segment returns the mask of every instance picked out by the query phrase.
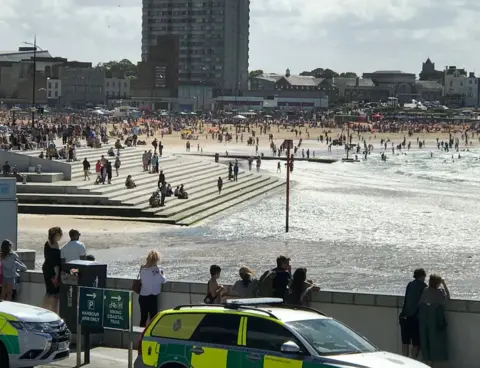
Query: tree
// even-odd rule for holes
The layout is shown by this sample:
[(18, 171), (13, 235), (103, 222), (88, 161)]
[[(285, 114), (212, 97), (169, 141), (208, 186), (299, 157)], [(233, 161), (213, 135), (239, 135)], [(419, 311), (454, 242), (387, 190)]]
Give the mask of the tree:
[(255, 71), (250, 71), (249, 74), (249, 79), (252, 79), (256, 77), (260, 76), (264, 74), (263, 70), (253, 70)]
[(323, 78), (325, 78), (330, 79), (334, 77), (338, 77), (340, 75), (334, 71), (330, 69), (326, 69), (324, 70), (324, 74)]
[(357, 74), (353, 72), (344, 72), (346, 73), (342, 73), (341, 72), (340, 77), (351, 78), (356, 78), (357, 76)]
[(134, 77), (138, 76), (138, 67), (129, 60), (127, 59), (123, 59), (120, 61), (111, 61), (104, 63), (99, 63), (96, 67), (102, 67), (106, 69), (110, 74), (114, 75), (118, 75), (128, 77)]
[(325, 78), (330, 79), (334, 77), (344, 77), (353, 78), (357, 77), (356, 73), (352, 72), (346, 72), (339, 74), (333, 70), (328, 68), (327, 69), (321, 68), (317, 68), (311, 71), (304, 71), (299, 75), (304, 76), (312, 76), (316, 78)]

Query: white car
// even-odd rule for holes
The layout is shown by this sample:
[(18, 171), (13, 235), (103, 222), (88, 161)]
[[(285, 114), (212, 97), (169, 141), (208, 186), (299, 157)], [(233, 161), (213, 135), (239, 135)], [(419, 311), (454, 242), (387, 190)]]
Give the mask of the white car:
[(45, 365), (65, 359), (69, 357), (70, 333), (64, 321), (56, 314), (48, 310), (24, 304), (4, 301), (0, 303), (0, 368), (18, 368), (33, 367), (39, 365)]

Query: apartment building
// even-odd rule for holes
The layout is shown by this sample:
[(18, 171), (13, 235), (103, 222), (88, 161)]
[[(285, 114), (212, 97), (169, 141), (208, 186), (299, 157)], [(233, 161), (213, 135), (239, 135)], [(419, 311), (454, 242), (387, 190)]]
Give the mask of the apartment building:
[(105, 85), (104, 90), (106, 99), (127, 99), (131, 97), (130, 86), (130, 78), (109, 77), (111, 78), (105, 78)]
[(73, 65), (60, 68), (59, 73), (59, 78), (61, 81), (61, 99), (63, 105), (81, 108), (90, 105), (94, 106), (100, 104), (104, 104), (105, 100), (105, 95), (104, 91), (105, 85), (105, 71), (103, 68), (93, 67), (91, 63), (70, 63)]
[(142, 61), (149, 62), (151, 46), (156, 46), (158, 36), (177, 36), (179, 40), (179, 84), (208, 85), (222, 92), (237, 93), (248, 88), (249, 27), (250, 13), (250, 0), (143, 0), (142, 31)]
[(454, 106), (477, 107), (479, 106), (478, 79), (473, 72), (467, 73), (466, 69), (461, 69), (454, 66), (449, 66), (445, 71), (445, 78), (444, 95), (446, 103)]

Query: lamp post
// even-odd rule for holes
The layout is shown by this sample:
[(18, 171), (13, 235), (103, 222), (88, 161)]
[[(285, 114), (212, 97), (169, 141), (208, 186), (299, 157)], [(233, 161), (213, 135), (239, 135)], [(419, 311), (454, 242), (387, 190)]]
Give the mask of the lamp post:
[(24, 42), (22, 43), (24, 44), (33, 46), (34, 55), (33, 56), (33, 70), (32, 91), (32, 106), (31, 111), (32, 127), (34, 127), (34, 123), (36, 107), (35, 108), (36, 87), (36, 64), (37, 48), (38, 48), (43, 51), (37, 44), (36, 41), (36, 35), (34, 35), (34, 43)]
[(287, 150), (287, 155), (286, 176), (286, 217), (285, 230), (288, 234), (289, 230), (289, 207), (290, 197), (289, 199), (290, 193), (290, 179), (291, 165), (292, 165), (290, 152), (293, 147), (293, 140), (284, 140), (283, 144), (283, 148)]

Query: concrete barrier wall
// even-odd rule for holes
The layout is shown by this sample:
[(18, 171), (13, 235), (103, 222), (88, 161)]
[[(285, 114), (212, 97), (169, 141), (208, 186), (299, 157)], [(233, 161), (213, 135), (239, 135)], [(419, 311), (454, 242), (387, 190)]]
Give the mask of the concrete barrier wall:
[[(399, 329), (398, 318), (403, 302), (403, 296), (346, 292), (322, 291), (313, 294), (313, 307), (346, 324), (368, 339), (382, 350), (397, 353), (401, 353), (400, 327)], [(480, 350), (478, 346), (480, 331), (480, 301), (452, 300), (447, 303), (447, 315), (451, 361), (439, 367), (452, 368), (478, 368), (480, 363)], [(202, 283), (182, 282), (169, 282), (163, 286), (159, 301), (160, 309), (167, 309), (182, 304), (194, 304), (203, 302), (206, 291), (206, 284)], [(43, 276), (39, 271), (30, 271), (22, 274), (19, 295), (19, 302), (40, 306), (44, 295)], [(107, 283), (107, 288), (126, 290), (131, 290), (133, 280), (124, 278), (108, 278)], [(121, 346), (126, 346), (126, 336), (116, 336), (109, 331), (109, 341), (121, 341)], [(139, 322), (139, 310), (138, 299), (135, 295), (134, 306), (134, 322), (137, 326)]]
[(72, 174), (72, 168), (70, 164), (63, 162), (54, 161), (54, 160), (41, 159), (37, 157), (34, 157), (9, 151), (0, 151), (0, 161), (2, 165), (7, 161), (9, 162), (10, 166), (16, 166), (19, 172), (28, 172), (30, 166), (37, 167), (37, 165), (42, 165), (42, 172), (51, 173), (64, 173), (64, 180), (71, 180)]

